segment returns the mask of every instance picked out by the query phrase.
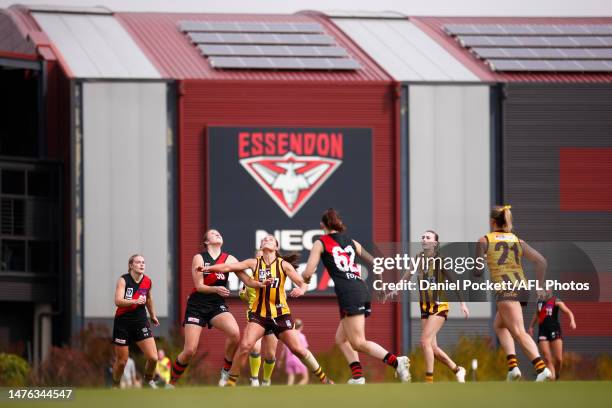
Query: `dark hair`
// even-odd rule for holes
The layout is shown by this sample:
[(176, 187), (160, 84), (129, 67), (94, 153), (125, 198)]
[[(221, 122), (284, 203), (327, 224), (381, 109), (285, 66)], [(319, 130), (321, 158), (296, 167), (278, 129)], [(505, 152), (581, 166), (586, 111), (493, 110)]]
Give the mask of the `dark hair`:
[[(299, 253), (295, 252), (289, 253), (285, 255), (281, 254), (280, 251), (276, 250), (275, 255), (280, 258), (292, 265), (293, 268), (297, 270), (297, 269), (299, 265), (299, 260), (301, 256)], [(276, 244), (277, 247), (279, 247), (279, 243), (277, 238), (273, 235), (270, 235), (274, 237)]]
[(276, 255), (281, 258), (285, 261), (292, 265), (293, 268), (297, 270), (298, 266), (299, 266), (300, 254), (295, 252), (290, 253), (285, 255), (281, 255), (279, 251), (276, 251)]
[(207, 251), (207, 245), (206, 243), (208, 235), (211, 232), (209, 231), (216, 230), (213, 228), (209, 228), (205, 233), (200, 244), (200, 246), (203, 251)]
[(337, 211), (333, 208), (328, 208), (323, 214), (321, 220), (325, 227), (330, 230), (335, 230), (339, 232), (343, 232), (346, 228), (341, 219)]
[(490, 218), (494, 221), (497, 226), (501, 228), (505, 232), (511, 232), (513, 229), (512, 218), (512, 214), (510, 210), (511, 206), (506, 205), (504, 206), (497, 206), (492, 209), (490, 213)]

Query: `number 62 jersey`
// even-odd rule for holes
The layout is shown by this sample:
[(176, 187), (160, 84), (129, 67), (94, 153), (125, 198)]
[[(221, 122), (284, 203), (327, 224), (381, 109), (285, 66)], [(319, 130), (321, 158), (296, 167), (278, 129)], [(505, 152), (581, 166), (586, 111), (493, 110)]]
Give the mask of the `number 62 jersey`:
[[(334, 283), (334, 288), (341, 304), (346, 300), (361, 302), (369, 302), (370, 298), (367, 285), (362, 277), (360, 267), (356, 262), (357, 255), (355, 246), (352, 239), (341, 233), (333, 233), (324, 235), (319, 238), (323, 245), (324, 249), (322, 256), (322, 261)], [(353, 299), (346, 299), (348, 297)]]

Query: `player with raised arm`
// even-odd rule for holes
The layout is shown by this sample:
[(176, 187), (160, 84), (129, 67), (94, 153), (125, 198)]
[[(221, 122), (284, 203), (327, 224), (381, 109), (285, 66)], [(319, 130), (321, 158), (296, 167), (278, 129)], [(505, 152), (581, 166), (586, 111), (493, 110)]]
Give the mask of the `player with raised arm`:
[(254, 272), (254, 278), (258, 279), (259, 283), (266, 285), (258, 290), (249, 314), (249, 321), (234, 357), (234, 363), (230, 371), (227, 386), (235, 386), (239, 377), (240, 370), (255, 342), (263, 337), (266, 332), (272, 332), (301, 360), (323, 384), (334, 384), (323, 371), (316, 359), (308, 349), (303, 347), (295, 330), (287, 301), (284, 287), (287, 277), (297, 286), (290, 293), (290, 297), (299, 297), (305, 293), (307, 286), (295, 269), (296, 256), (281, 257), (278, 251), (278, 243), (273, 235), (268, 235), (261, 240), (262, 256), (245, 260), (237, 263), (208, 266), (203, 266), (198, 269), (205, 273), (225, 273), (233, 271), (241, 271), (251, 268)]
[[(238, 325), (225, 302), (225, 298), (229, 296), (228, 281), (227, 273), (200, 272), (205, 265), (215, 265), (238, 262), (235, 257), (222, 251), (223, 239), (220, 233), (213, 228), (205, 232), (203, 244), (204, 251), (195, 255), (192, 261), (192, 275), (194, 287), (188, 299), (183, 324), (185, 331), (184, 347), (172, 366), (171, 377), (169, 385), (174, 386), (183, 374), (197, 350), (203, 327), (214, 328), (222, 331), (226, 337), (224, 353), (224, 365), (221, 370), (219, 386), (224, 386), (227, 381), (232, 363), (232, 359), (240, 338), (240, 333)], [(245, 284), (260, 287), (260, 283), (255, 281), (239, 270), (237, 274)]]
[(366, 339), (365, 334), (365, 318), (371, 314), (371, 299), (367, 285), (361, 276), (360, 268), (355, 261), (356, 256), (361, 258), (370, 266), (373, 262), (372, 256), (362, 247), (360, 243), (344, 234), (345, 227), (337, 212), (332, 207), (324, 212), (320, 224), (326, 233), (313, 243), (305, 271), (301, 274), (308, 283), (321, 260), (334, 282), (334, 289), (338, 300), (340, 311), (340, 321), (336, 334), (335, 340), (348, 362), (352, 372), (352, 377), (348, 380), (348, 384), (365, 384), (361, 363), (357, 352), (361, 352), (380, 360), (395, 369), (397, 375), (402, 382), (410, 382), (409, 359), (405, 356), (398, 356), (388, 351), (378, 344)]
[[(260, 386), (271, 386), (271, 378), (276, 362), (276, 352), (278, 343), (278, 339), (271, 331), (267, 331), (262, 339), (257, 340), (253, 348), (249, 353), (250, 385), (255, 387)], [(240, 299), (247, 303), (246, 318), (248, 324), (249, 319), (249, 313), (255, 300), (257, 294), (257, 290), (243, 285), (239, 293)], [(262, 358), (263, 353), (263, 375), (261, 385), (258, 376)], [(255, 258), (262, 256), (263, 252), (258, 249), (255, 254)], [(249, 269), (245, 271), (249, 276), (253, 277), (253, 271)]]

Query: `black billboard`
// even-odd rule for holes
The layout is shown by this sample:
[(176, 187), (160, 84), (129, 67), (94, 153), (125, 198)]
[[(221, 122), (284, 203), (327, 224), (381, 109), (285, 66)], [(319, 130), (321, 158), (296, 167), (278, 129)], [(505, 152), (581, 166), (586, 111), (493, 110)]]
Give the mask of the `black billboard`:
[[(301, 252), (301, 263), (305, 264), (312, 244), (322, 232), (319, 225), (322, 212), (331, 206), (338, 210), (348, 228), (347, 233), (360, 242), (372, 242), (372, 130), (367, 128), (291, 128), (269, 127), (210, 127), (207, 134), (208, 176), (209, 194), (207, 198), (209, 227), (220, 231), (224, 239), (224, 250), (231, 253), (241, 260), (252, 256), (261, 239), (268, 233), (276, 236), (283, 252)], [(311, 283), (309, 294), (332, 294), (328, 274), (320, 266), (316, 278)]]

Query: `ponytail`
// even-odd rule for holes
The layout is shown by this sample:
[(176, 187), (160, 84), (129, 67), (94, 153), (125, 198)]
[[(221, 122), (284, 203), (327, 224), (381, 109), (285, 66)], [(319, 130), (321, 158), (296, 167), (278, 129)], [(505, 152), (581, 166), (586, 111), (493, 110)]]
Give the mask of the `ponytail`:
[(279, 251), (276, 251), (276, 256), (281, 258), (285, 261), (289, 263), (296, 271), (299, 265), (300, 254), (295, 252), (290, 253), (286, 255), (282, 255)]
[(508, 205), (494, 207), (491, 211), (490, 218), (494, 220), (495, 224), (505, 232), (512, 232), (513, 228), (512, 219), (511, 207), (512, 206)]
[(341, 219), (337, 211), (333, 208), (329, 208), (323, 213), (321, 221), (328, 230), (334, 230), (339, 232), (343, 232), (346, 228)]

